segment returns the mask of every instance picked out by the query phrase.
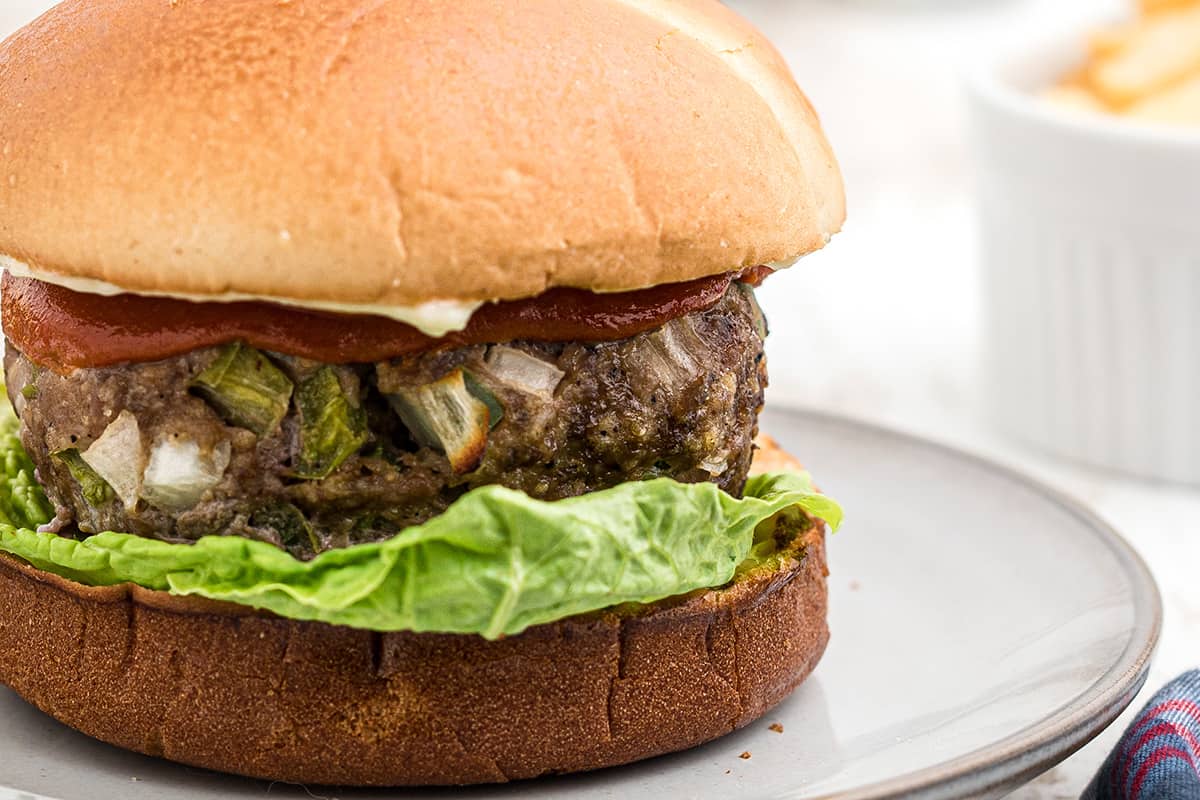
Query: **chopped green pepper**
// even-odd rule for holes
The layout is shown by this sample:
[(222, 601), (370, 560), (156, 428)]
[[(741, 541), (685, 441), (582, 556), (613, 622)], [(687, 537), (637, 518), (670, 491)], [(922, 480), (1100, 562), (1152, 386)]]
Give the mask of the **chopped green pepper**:
[(246, 428), (262, 436), (275, 430), (286, 415), (293, 390), (292, 381), (260, 351), (239, 343), (234, 343), (224, 347), (216, 360), (190, 382), (190, 386), (198, 391), (228, 423)]
[(79, 485), (84, 499), (88, 504), (94, 507), (103, 505), (112, 500), (115, 495), (111, 486), (90, 466), (83, 459), (77, 448), (68, 448), (53, 452), (52, 456), (64, 465)]
[(300, 415), (300, 447), (294, 471), (296, 477), (307, 479), (322, 479), (328, 476), (351, 455), (358, 451), (368, 440), (367, 417), (364, 409), (352, 404), (345, 393), (334, 369), (324, 365), (300, 383), (296, 392), (296, 402)]

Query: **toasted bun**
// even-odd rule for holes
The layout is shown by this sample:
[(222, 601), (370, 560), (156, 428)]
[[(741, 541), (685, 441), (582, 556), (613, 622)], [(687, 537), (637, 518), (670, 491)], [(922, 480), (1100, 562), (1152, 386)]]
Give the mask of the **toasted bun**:
[(532, 628), (517, 636), (493, 642), (475, 636), (372, 632), (317, 623), (287, 620), (238, 606), (150, 591), (134, 586), (88, 587), (48, 574), (9, 557), (0, 557), (0, 680), (49, 714), (84, 733), (119, 746), (200, 767), (289, 782), (352, 785), (459, 784), (500, 781), (610, 766), (698, 745), (751, 722), (784, 698), (814, 668), (827, 643), (824, 527), (816, 525), (789, 550), (777, 569), (759, 568), (722, 589), (702, 591), (634, 613), (603, 612)]
[(791, 259), (822, 246), (842, 224), (844, 204), (840, 174), (814, 113), (776, 50), (755, 30), (715, 0), (523, 0), (469, 0), (432, 4), (409, 0), (250, 0), (238, 3), (153, 0), (67, 0), (0, 46), (0, 253), (40, 273), (102, 281), (120, 290), (220, 298), (238, 294), (303, 302), (406, 306), (437, 300), (473, 301), (534, 296), (553, 285), (619, 292)]

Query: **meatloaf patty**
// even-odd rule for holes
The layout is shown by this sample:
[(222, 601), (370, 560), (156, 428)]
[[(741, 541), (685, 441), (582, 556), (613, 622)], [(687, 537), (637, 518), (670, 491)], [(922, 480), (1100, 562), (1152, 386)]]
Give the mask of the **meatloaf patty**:
[(175, 542), (224, 533), (271, 542), (304, 559), (329, 548), (382, 539), (437, 514), (472, 487), (498, 483), (543, 499), (557, 499), (661, 475), (687, 482), (709, 481), (739, 495), (748, 472), (766, 378), (763, 350), (764, 324), (749, 288), (735, 283), (715, 306), (615, 343), (512, 343), (446, 349), (374, 364), (323, 364), (233, 343), (154, 362), (76, 369), (65, 375), (38, 366), (10, 344), (5, 357), (9, 395), (21, 419), (21, 438), (58, 513), (53, 526), (61, 532), (116, 530)]

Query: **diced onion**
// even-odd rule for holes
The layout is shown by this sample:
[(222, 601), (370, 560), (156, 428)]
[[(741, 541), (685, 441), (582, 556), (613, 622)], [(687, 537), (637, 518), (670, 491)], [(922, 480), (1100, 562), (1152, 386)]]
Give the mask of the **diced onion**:
[(546, 399), (551, 398), (565, 374), (555, 365), (517, 349), (505, 346), (493, 346), (488, 352), (485, 361), (489, 372), (499, 381), (522, 392)]
[(142, 473), (146, 465), (137, 418), (129, 411), (124, 409), (96, 440), (81, 454), (81, 458), (102, 478), (110, 485), (127, 510), (132, 510), (136, 504), (142, 487)]
[(142, 495), (150, 504), (168, 511), (181, 511), (194, 507), (207, 491), (217, 485), (229, 464), (231, 456), (231, 445), (225, 439), (208, 453), (202, 454), (199, 445), (194, 441), (176, 435), (154, 442), (143, 476)]
[(488, 406), (470, 393), (466, 386), (463, 370), (459, 369), (434, 382), (417, 387), (405, 388), (388, 397), (393, 408), (417, 441), (423, 445), (441, 450), (446, 456), (456, 474), (463, 474), (474, 470), (482, 461), (488, 441), (490, 413)]
[(701, 364), (693, 354), (702, 352), (703, 346), (688, 319), (682, 318), (672, 321), (660, 329), (649, 334), (638, 344), (634, 352), (656, 383), (669, 392), (674, 392), (691, 384), (702, 372)]

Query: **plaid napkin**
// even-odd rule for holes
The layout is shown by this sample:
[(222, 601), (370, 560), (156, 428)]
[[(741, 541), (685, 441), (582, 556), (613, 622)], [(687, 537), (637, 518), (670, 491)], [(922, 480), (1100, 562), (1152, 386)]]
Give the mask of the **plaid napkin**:
[(1084, 794), (1084, 800), (1200, 800), (1200, 670), (1193, 670), (1174, 680), (1155, 695), (1135, 719)]

